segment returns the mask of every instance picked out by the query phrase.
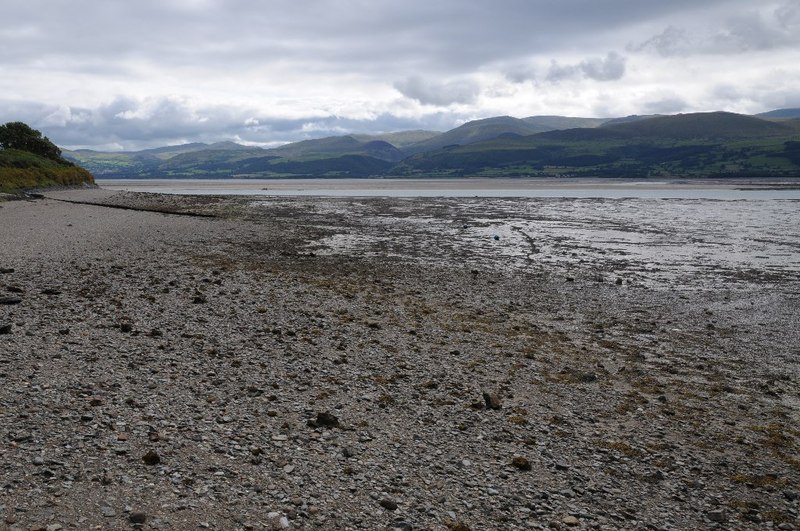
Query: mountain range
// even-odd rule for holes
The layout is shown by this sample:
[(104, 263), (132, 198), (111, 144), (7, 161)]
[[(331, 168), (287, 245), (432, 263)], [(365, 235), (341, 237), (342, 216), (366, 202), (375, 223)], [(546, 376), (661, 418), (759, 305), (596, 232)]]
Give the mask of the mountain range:
[(781, 109), (753, 116), (722, 112), (640, 116), (601, 119), (554, 116), (519, 118), (504, 116), (472, 121), (446, 132), (404, 131), (379, 135), (346, 135), (301, 141), (270, 149), (246, 146), (230, 142), (210, 144), (195, 143), (130, 152), (104, 152), (88, 150), (64, 151), (64, 156), (90, 170), (97, 178), (224, 178), (365, 177), (450, 177), (473, 176), (498, 177), (537, 176), (652, 177), (675, 176), (800, 176), (800, 109)]

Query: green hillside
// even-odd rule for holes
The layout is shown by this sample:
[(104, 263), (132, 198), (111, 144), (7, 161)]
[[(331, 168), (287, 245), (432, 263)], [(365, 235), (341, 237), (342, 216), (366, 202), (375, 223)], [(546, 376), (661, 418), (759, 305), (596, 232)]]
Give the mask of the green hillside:
[(454, 145), (463, 145), (492, 139), (504, 134), (530, 135), (542, 131), (537, 126), (529, 123), (524, 120), (507, 116), (501, 116), (468, 122), (454, 129), (424, 141), (406, 146), (402, 151), (407, 155), (412, 155), (427, 152)]
[(382, 135), (349, 135), (300, 141), (271, 149), (243, 146), (230, 142), (211, 144), (188, 144), (127, 153), (107, 153), (84, 150), (64, 153), (67, 157), (83, 165), (100, 177), (163, 178), (257, 178), (407, 176), (624, 176), (637, 177), (660, 176), (800, 176), (797, 160), (797, 143), (800, 139), (800, 118), (792, 118), (790, 110), (781, 110), (766, 118), (722, 112), (684, 114), (669, 116), (632, 116), (605, 119), (550, 116), (537, 116), (520, 119), (505, 116), (473, 121), (441, 134), (419, 131)]
[(410, 157), (390, 171), (399, 176), (586, 176), (643, 177), (666, 176), (800, 176), (800, 161), (798, 157), (800, 138), (797, 128), (752, 117), (727, 113), (700, 113), (647, 119), (601, 126), (593, 129), (574, 129), (542, 133), (523, 137), (506, 135), (492, 140), (461, 146), (454, 146)]
[(62, 158), (61, 150), (40, 133), (21, 122), (10, 122), (0, 126), (0, 192), (8, 193), (22, 190), (58, 186), (71, 186), (94, 182), (93, 176), (86, 170)]

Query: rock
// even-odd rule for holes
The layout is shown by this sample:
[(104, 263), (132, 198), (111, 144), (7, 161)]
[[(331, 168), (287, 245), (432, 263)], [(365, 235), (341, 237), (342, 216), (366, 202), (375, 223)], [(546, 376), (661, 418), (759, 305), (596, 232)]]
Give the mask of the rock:
[(142, 525), (146, 523), (147, 517), (146, 513), (139, 511), (134, 511), (130, 513), (128, 518), (130, 522), (136, 525)]
[(44, 459), (40, 456), (35, 456), (32, 461), (34, 465), (39, 466), (41, 466), (45, 464)]
[(380, 500), (379, 504), (384, 508), (390, 511), (394, 511), (398, 509), (398, 504), (393, 500), (386, 498)]
[(725, 509), (720, 509), (707, 512), (707, 518), (713, 522), (719, 523), (723, 523), (727, 521), (727, 515)]
[(112, 518), (116, 516), (117, 512), (112, 508), (108, 506), (102, 506), (100, 509), (101, 514), (105, 517), (108, 518)]
[(310, 420), (309, 425), (313, 427), (338, 427), (340, 426), (338, 418), (334, 415), (329, 412), (319, 412), (315, 420)]
[(270, 512), (267, 516), (267, 522), (270, 529), (275, 530), (289, 529), (289, 522), (287, 517), (277, 512)]
[(413, 531), (413, 528), (412, 524), (403, 520), (397, 520), (392, 523), (390, 527), (391, 531)]
[(12, 326), (11, 322), (6, 324), (0, 324), (0, 335), (9, 334), (12, 332)]
[(571, 516), (567, 516), (562, 519), (562, 523), (567, 526), (575, 526), (579, 525), (579, 521), (576, 517), (569, 515)]
[(483, 391), (483, 398), (487, 409), (500, 410), (502, 406), (500, 399), (497, 394), (490, 393)]
[(142, 459), (146, 465), (153, 466), (159, 464), (161, 461), (159, 454), (153, 450), (149, 450), (142, 458)]
[(556, 462), (555, 466), (556, 470), (565, 471), (569, 469), (570, 465), (567, 463), (563, 461), (558, 461), (560, 462)]
[(518, 469), (522, 471), (531, 471), (532, 467), (528, 459), (524, 457), (519, 456), (512, 458), (511, 465)]
[(47, 526), (46, 526), (45, 530), (48, 531), (61, 531), (64, 527), (60, 524), (55, 523), (57, 524), (51, 524)]
[(18, 297), (11, 296), (7, 296), (5, 297), (0, 297), (0, 305), (14, 305), (22, 303), (22, 299)]
[(349, 446), (345, 446), (342, 450), (342, 456), (346, 458), (350, 458), (356, 456), (356, 452), (353, 448)]

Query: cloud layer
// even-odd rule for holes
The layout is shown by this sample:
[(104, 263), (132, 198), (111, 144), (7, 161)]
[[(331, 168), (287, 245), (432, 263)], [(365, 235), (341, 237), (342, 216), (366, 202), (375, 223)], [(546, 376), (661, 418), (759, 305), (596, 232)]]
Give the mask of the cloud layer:
[(0, 121), (25, 120), (63, 146), (131, 149), (174, 142), (233, 140), (266, 145), (345, 132), (376, 132), (412, 128), (447, 129), (469, 119), (504, 114), (519, 116), (558, 114), (598, 116), (721, 109), (756, 113), (776, 107), (800, 106), (800, 71), (796, 59), (800, 50), (800, 0), (730, 0), (643, 2), (636, 0), (577, 0), (417, 1), (309, 0), (305, 2), (244, 0), (125, 0), (53, 2), (46, 0), (6, 0), (0, 24)]

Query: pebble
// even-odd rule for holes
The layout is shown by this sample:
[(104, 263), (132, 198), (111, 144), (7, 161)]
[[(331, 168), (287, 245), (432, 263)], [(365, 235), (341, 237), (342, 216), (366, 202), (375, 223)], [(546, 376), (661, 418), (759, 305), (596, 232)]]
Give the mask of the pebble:
[(398, 504), (393, 500), (386, 498), (384, 498), (380, 500), (379, 504), (384, 508), (390, 511), (394, 511), (398, 509)]
[(513, 458), (511, 464), (519, 470), (524, 471), (531, 471), (532, 467), (529, 460), (524, 457), (518, 456)]
[(727, 515), (725, 509), (721, 509), (717, 510), (712, 510), (707, 513), (707, 517), (713, 522), (719, 523), (723, 523), (727, 521)]
[(277, 512), (271, 512), (267, 514), (267, 521), (270, 529), (274, 530), (278, 530), (287, 529), (290, 527), (289, 522), (287, 517)]
[(100, 509), (102, 515), (107, 518), (111, 518), (116, 516), (117, 512), (112, 508), (108, 506), (102, 506)]
[(159, 464), (161, 461), (160, 455), (153, 450), (149, 450), (142, 458), (142, 459), (146, 465), (153, 466)]
[(132, 511), (129, 515), (128, 519), (131, 523), (141, 525), (145, 524), (147, 520), (147, 516), (146, 513), (139, 511)]
[(569, 526), (575, 526), (579, 525), (579, 519), (574, 516), (569, 515), (563, 518), (562, 521), (563, 524)]
[(487, 409), (498, 410), (502, 407), (500, 399), (498, 395), (494, 393), (484, 392), (482, 394)]

